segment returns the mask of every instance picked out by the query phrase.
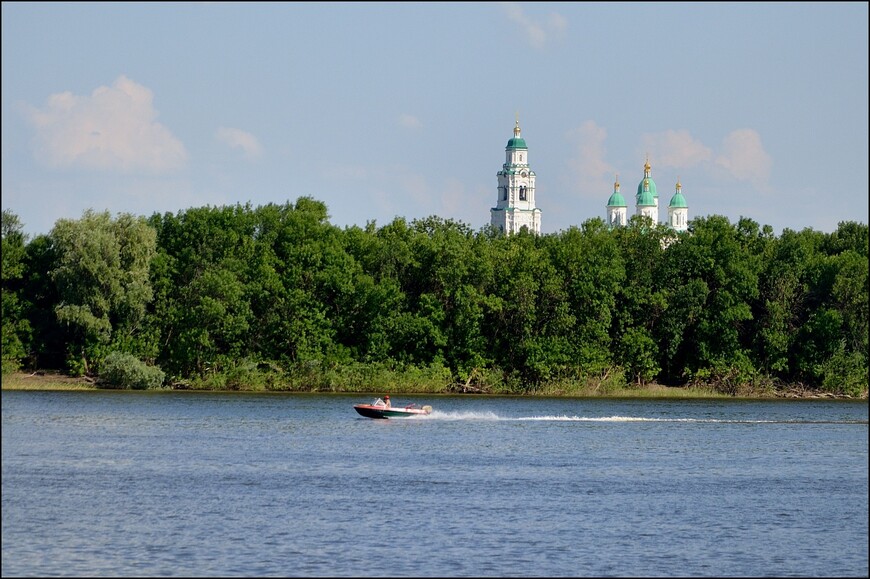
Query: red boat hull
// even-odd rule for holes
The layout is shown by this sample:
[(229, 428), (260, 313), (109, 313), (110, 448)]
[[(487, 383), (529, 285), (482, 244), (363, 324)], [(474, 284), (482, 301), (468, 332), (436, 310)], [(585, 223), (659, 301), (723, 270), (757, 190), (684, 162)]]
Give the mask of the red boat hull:
[(431, 406), (425, 406), (421, 408), (412, 407), (400, 408), (390, 408), (368, 404), (358, 404), (353, 407), (359, 414), (365, 417), (378, 419), (403, 418), (427, 415), (431, 413)]

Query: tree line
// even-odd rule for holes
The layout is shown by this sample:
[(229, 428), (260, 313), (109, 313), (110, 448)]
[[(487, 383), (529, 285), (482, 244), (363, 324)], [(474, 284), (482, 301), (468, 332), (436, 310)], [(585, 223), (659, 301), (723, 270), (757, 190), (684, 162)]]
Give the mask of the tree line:
[(746, 217), (733, 224), (719, 215), (695, 218), (685, 234), (634, 216), (627, 227), (610, 229), (599, 217), (554, 234), (505, 236), (489, 226), (476, 231), (461, 222), (437, 217), (340, 228), (331, 224), (325, 204), (302, 196), (295, 203), (201, 207), (146, 217), (87, 210), (80, 219), (59, 219), (50, 232), (28, 239), (16, 214), (4, 209), (2, 216), (2, 370), (49, 368), (93, 377), (137, 374), (132, 387), (189, 387), (295, 389), (352, 389), (367, 382), (399, 382), (447, 391), (460, 386), (490, 392), (528, 393), (545, 386), (611, 381), (627, 384), (710, 385), (727, 394), (797, 383), (836, 394), (867, 395), (868, 370), (868, 225), (843, 221), (833, 233), (784, 230), (780, 236)]

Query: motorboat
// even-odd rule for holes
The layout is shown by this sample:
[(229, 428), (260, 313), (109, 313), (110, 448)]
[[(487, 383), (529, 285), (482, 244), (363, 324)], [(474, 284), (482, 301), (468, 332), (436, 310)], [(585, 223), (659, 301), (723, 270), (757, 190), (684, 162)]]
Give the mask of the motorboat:
[(354, 405), (354, 409), (361, 415), (365, 417), (381, 419), (414, 417), (429, 415), (432, 411), (431, 405), (425, 405), (421, 407), (414, 403), (404, 406), (389, 406), (379, 398), (370, 404), (358, 404)]

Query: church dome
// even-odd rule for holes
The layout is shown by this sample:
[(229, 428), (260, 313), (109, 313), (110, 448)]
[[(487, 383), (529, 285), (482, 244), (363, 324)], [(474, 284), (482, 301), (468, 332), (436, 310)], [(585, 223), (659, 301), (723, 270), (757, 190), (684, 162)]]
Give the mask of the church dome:
[(621, 194), (619, 190), (620, 185), (617, 176), (617, 180), (614, 184), (614, 190), (607, 203), (607, 207), (627, 207), (627, 205), (624, 198)]
[(650, 193), (654, 198), (658, 197), (656, 185), (650, 175), (651, 167), (648, 160), (644, 167), (644, 178), (640, 182), (637, 189), (637, 193), (638, 201), (643, 192), (645, 183), (648, 183)]
[(614, 192), (610, 197), (607, 203), (607, 207), (627, 207), (624, 197), (618, 192)]
[(652, 195), (649, 190), (645, 190), (638, 198), (637, 205), (642, 207), (646, 206), (651, 207), (655, 206), (655, 201)]
[(510, 139), (507, 144), (507, 149), (527, 149), (526, 142), (521, 136), (521, 129), (520, 129), (518, 117), (517, 116), (516, 124), (514, 130), (514, 137)]
[(676, 191), (674, 195), (671, 199), (669, 205), (670, 208), (688, 208), (687, 203), (681, 191), (681, 186), (678, 180), (676, 187)]
[(507, 148), (520, 149), (527, 149), (526, 143), (524, 139), (520, 137), (514, 137), (509, 140), (507, 144)]
[(639, 184), (637, 190), (637, 194), (638, 198), (641, 196), (644, 190), (644, 181), (648, 181), (648, 186), (649, 192), (653, 197), (657, 197), (656, 183), (651, 178), (644, 178)]
[(646, 206), (651, 207), (656, 205), (655, 199), (651, 189), (654, 185), (651, 179), (645, 179), (641, 183), (637, 199), (637, 206), (642, 207)]

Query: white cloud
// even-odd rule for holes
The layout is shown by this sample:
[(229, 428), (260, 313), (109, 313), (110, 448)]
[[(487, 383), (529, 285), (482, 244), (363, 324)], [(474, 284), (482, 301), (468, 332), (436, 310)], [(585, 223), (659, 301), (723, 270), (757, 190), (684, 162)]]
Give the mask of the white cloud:
[(154, 120), (158, 115), (154, 108), (152, 91), (121, 75), (111, 87), (100, 86), (89, 96), (77, 96), (68, 91), (49, 96), (44, 109), (28, 108), (26, 115), (37, 131), (34, 139), (35, 153), (38, 160), (52, 168), (80, 168), (128, 172), (143, 171), (161, 173), (181, 168), (187, 160), (186, 148), (167, 128)]
[(561, 35), (567, 27), (567, 20), (562, 16), (556, 13), (551, 13), (543, 24), (542, 23), (526, 15), (519, 3), (513, 2), (503, 3), (507, 17), (512, 21), (518, 24), (532, 46), (537, 49), (543, 48), (549, 38), (552, 34)]
[(402, 113), (399, 117), (399, 123), (402, 127), (410, 129), (419, 129), (422, 125), (421, 121), (416, 117), (412, 115), (406, 113)]
[(716, 165), (724, 168), (738, 179), (748, 181), (757, 186), (766, 186), (769, 179), (772, 162), (770, 155), (765, 151), (759, 134), (751, 129), (741, 129), (730, 132), (723, 140), (722, 151), (715, 161)]
[(262, 154), (262, 148), (258, 140), (250, 133), (236, 128), (220, 127), (216, 130), (215, 136), (218, 141), (233, 148), (241, 148), (245, 157), (250, 159), (258, 157)]
[(677, 168), (688, 168), (711, 160), (713, 155), (712, 150), (696, 140), (685, 130), (668, 130), (661, 133), (642, 135), (641, 142), (645, 153), (649, 153), (657, 166), (661, 166)]
[(759, 188), (764, 188), (768, 183), (772, 161), (764, 149), (757, 131), (750, 129), (740, 129), (731, 132), (723, 140), (721, 150), (717, 153), (693, 137), (685, 130), (668, 130), (660, 133), (644, 135), (641, 139), (642, 150), (649, 155), (652, 164), (659, 167), (688, 168), (700, 165), (713, 172), (718, 168), (721, 177), (722, 170), (733, 178), (748, 182)]
[(548, 17), (549, 22), (549, 26), (552, 31), (558, 35), (562, 35), (567, 28), (568, 22), (566, 18), (557, 13), (551, 13)]
[(569, 162), (572, 170), (572, 188), (577, 191), (583, 196), (590, 196), (601, 195), (612, 187), (612, 179), (615, 174), (613, 167), (605, 160), (606, 150), (605, 143), (607, 136), (607, 130), (597, 125), (594, 121), (588, 120), (579, 127), (570, 131), (568, 137), (576, 143), (576, 151)]

